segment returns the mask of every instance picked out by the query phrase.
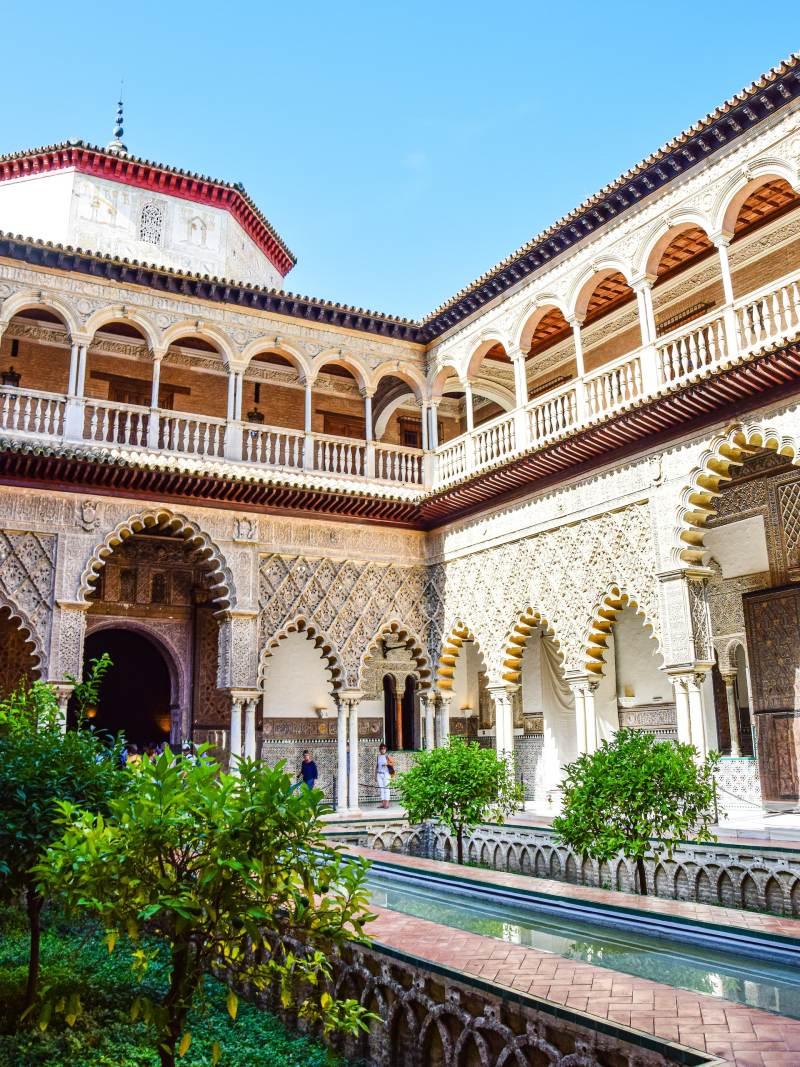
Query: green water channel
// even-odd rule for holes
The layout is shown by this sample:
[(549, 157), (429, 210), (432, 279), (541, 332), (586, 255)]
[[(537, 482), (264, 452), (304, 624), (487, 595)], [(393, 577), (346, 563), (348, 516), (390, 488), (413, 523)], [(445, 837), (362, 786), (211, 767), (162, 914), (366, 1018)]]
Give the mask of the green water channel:
[(569, 919), (537, 911), (535, 905), (519, 906), (504, 901), (495, 903), (484, 899), (462, 887), (454, 888), (443, 883), (441, 888), (404, 884), (403, 877), (372, 870), (368, 876), (372, 902), (377, 906), (509, 943), (534, 949), (728, 1001), (800, 1019), (800, 968), (762, 958), (757, 959), (724, 950), (724, 931), (719, 931), (719, 950), (634, 932), (620, 927)]

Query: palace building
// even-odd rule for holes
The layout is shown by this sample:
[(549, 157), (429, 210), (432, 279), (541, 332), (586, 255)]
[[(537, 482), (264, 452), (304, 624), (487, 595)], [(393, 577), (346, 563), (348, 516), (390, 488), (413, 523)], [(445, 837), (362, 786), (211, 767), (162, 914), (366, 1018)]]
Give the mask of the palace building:
[(137, 158), (124, 145), (121, 107), (113, 139), (104, 149), (76, 140), (0, 156), (0, 691), (8, 692), (22, 676), (56, 682), (67, 717), (73, 680), (90, 659), (108, 650), (115, 664), (95, 713), (97, 724), (139, 741), (209, 741), (229, 754), (298, 761), (303, 748), (313, 749), (324, 787), (343, 812), (368, 800), (380, 740), (400, 754), (462, 733), (513, 755), (533, 808), (555, 811), (562, 765), (624, 725), (721, 751), (720, 802), (729, 812), (795, 806), (800, 798), (800, 131), (800, 53), (776, 67), (535, 237), (419, 322), (294, 294), (285, 285), (295, 256), (242, 186)]

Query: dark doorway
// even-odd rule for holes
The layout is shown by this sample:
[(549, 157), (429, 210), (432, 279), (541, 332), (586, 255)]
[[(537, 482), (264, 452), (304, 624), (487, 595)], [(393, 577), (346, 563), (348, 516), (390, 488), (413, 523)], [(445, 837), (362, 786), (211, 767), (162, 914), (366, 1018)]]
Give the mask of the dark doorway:
[(416, 748), (417, 699), (417, 685), (415, 676), (409, 675), (406, 679), (402, 702), (402, 748), (409, 750)]
[(95, 728), (115, 735), (123, 731), (127, 740), (137, 743), (140, 749), (149, 742), (158, 743), (170, 740), (171, 684), (168, 668), (162, 655), (154, 643), (135, 631), (109, 628), (100, 630), (88, 636), (85, 643), (85, 664), (107, 652), (114, 663), (101, 686), (99, 703), (92, 721)]
[(398, 705), (395, 678), (390, 675), (385, 675), (383, 679), (384, 707), (384, 742), (390, 751), (398, 749)]

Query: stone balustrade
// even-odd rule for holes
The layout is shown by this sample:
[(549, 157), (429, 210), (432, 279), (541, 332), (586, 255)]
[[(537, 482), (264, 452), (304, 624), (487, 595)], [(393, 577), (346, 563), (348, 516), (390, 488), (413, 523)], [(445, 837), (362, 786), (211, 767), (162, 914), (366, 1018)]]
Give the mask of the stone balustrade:
[(121, 449), (147, 449), (180, 455), (230, 461), (238, 464), (394, 485), (419, 490), (439, 490), (612, 417), (646, 400), (662, 396), (727, 367), (738, 360), (798, 338), (800, 334), (800, 270), (681, 327), (664, 336), (529, 401), (524, 408), (505, 413), (430, 451), (346, 438), (88, 398), (34, 391), (12, 386), (0, 386), (0, 433), (29, 438), (73, 441)]

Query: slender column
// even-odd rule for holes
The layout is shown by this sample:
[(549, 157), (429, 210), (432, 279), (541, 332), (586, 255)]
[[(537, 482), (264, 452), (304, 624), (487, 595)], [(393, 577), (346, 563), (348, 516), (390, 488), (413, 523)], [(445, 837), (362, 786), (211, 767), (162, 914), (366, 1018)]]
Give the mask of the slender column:
[(515, 431), (515, 445), (518, 450), (526, 448), (529, 442), (529, 419), (526, 407), (528, 399), (526, 365), (524, 353), (519, 349), (510, 353), (514, 371), (515, 397), (514, 423)]
[(428, 451), (429, 447), (429, 406), (423, 401), (421, 404), (421, 427), (422, 447), (423, 451)]
[(231, 707), (229, 766), (229, 771), (234, 774), (238, 773), (238, 762), (242, 755), (242, 700), (238, 697), (233, 697)]
[(465, 402), (466, 426), (466, 430), (471, 433), (474, 429), (474, 421), (473, 398), (471, 383), (468, 380), (464, 382)]
[(578, 381), (576, 392), (577, 417), (579, 425), (585, 421), (588, 408), (586, 386), (584, 382), (585, 374), (585, 368), (581, 332), (581, 320), (574, 316), (569, 321), (573, 334), (576, 363), (576, 373)]
[(424, 691), (420, 697), (424, 713), (425, 748), (431, 751), (435, 746), (435, 728), (434, 724), (435, 712), (434, 696), (428, 691)]
[(337, 780), (336, 803), (337, 813), (346, 812), (348, 805), (348, 748), (347, 743), (348, 705), (346, 701), (339, 698), (337, 702), (338, 711), (337, 718)]
[(437, 399), (431, 401), (428, 411), (429, 413), (429, 441), (431, 450), (435, 451), (439, 447), (438, 430), (438, 407), (441, 400)]
[(373, 424), (372, 401), (372, 394), (362, 390), (362, 395), (364, 399), (365, 421), (365, 438), (368, 443), (373, 440)]
[(585, 695), (581, 682), (571, 680), (569, 684), (573, 694), (575, 709), (576, 752), (579, 756), (587, 752), (585, 701)]
[(512, 694), (516, 687), (501, 685), (488, 687), (488, 691), (493, 703), (495, 711), (495, 746), (498, 755), (503, 757), (510, 765), (513, 760), (514, 747), (512, 698)]
[(450, 710), (452, 699), (452, 694), (448, 693), (439, 693), (437, 700), (435, 731), (436, 747), (444, 747), (449, 743), (450, 727), (449, 729)]
[(242, 418), (243, 396), (243, 387), (244, 371), (237, 371), (235, 377), (235, 392), (234, 419), (240, 422)]
[(349, 747), (350, 759), (348, 789), (348, 805), (350, 810), (355, 813), (359, 808), (359, 760), (358, 699), (351, 698), (347, 700), (349, 717)]
[(70, 361), (67, 393), (71, 397), (75, 395), (77, 379), (79, 352), (79, 346), (76, 342), (72, 342), (70, 352)]
[(87, 346), (84, 344), (79, 344), (78, 349), (78, 359), (75, 392), (76, 396), (80, 397), (84, 396), (87, 359)]
[(707, 747), (704, 716), (703, 685), (705, 678), (705, 673), (698, 671), (691, 676), (688, 689), (689, 714), (692, 743), (699, 753), (700, 759), (704, 759), (707, 753)]
[(675, 694), (676, 708), (677, 738), (680, 743), (692, 744), (689, 704), (688, 681), (686, 675), (673, 675), (672, 681)]
[(714, 236), (711, 241), (717, 248), (722, 280), (725, 305), (723, 312), (725, 326), (727, 346), (727, 355), (729, 359), (735, 357), (738, 353), (739, 348), (737, 324), (734, 309), (734, 293), (728, 253), (728, 248), (731, 239), (730, 235), (722, 233)]
[(648, 277), (640, 277), (632, 282), (632, 287), (636, 295), (642, 347), (641, 361), (642, 387), (644, 395), (654, 395), (660, 384), (655, 346), (656, 334), (655, 320), (652, 301), (652, 279)]
[(314, 445), (312, 433), (312, 386), (311, 381), (307, 379), (305, 382), (304, 407), (304, 435), (303, 468), (306, 470), (314, 470)]
[(59, 712), (59, 725), (62, 733), (65, 733), (67, 728), (67, 714), (69, 701), (74, 687), (70, 684), (63, 683), (55, 685)]
[(738, 711), (735, 686), (736, 672), (726, 672), (722, 675), (725, 686), (728, 722), (731, 741), (731, 748), (730, 753), (731, 757), (741, 757), (741, 752), (738, 721)]
[(368, 478), (374, 478), (375, 474), (375, 446), (373, 438), (372, 394), (362, 389), (362, 395), (364, 399), (365, 420), (366, 460), (366, 466), (365, 473)]
[(584, 685), (584, 697), (587, 751), (591, 753), (597, 750), (598, 746), (598, 740), (597, 719), (595, 701), (595, 695), (599, 684), (595, 679), (591, 679)]
[(257, 700), (251, 698), (245, 702), (244, 757), (249, 760), (254, 760), (256, 757), (256, 716)]
[(159, 407), (159, 392), (160, 384), (161, 358), (159, 357), (154, 359), (153, 364), (153, 368), (151, 394), (151, 407), (155, 409)]
[(403, 729), (402, 719), (403, 721), (402, 710), (403, 694), (397, 691), (396, 685), (395, 698), (395, 746), (397, 750), (402, 750), (404, 746)]
[(228, 375), (227, 409), (226, 418), (229, 423), (235, 418), (236, 402), (237, 376), (235, 372), (229, 369)]

